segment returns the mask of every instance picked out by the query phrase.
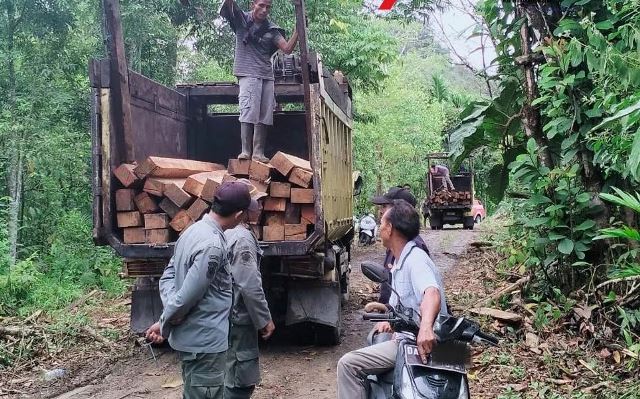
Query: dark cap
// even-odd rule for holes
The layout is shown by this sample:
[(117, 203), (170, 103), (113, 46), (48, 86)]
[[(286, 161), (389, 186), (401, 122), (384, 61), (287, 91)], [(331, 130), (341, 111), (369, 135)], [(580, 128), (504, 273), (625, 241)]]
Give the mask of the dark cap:
[(383, 195), (372, 198), (371, 202), (376, 205), (385, 205), (392, 204), (394, 200), (402, 199), (409, 203), (411, 206), (415, 207), (417, 203), (415, 198), (410, 191), (404, 188), (398, 187), (392, 187)]
[(251, 192), (250, 194), (251, 189), (247, 184), (237, 181), (229, 181), (221, 184), (214, 196), (216, 201), (227, 211), (233, 213), (240, 211), (259, 211), (260, 207), (256, 200), (252, 199)]

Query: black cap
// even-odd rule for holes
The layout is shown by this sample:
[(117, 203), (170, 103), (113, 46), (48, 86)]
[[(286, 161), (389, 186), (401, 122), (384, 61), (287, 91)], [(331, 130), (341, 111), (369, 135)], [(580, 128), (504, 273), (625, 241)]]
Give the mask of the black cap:
[(415, 207), (417, 203), (415, 198), (410, 191), (404, 188), (398, 187), (393, 187), (388, 190), (388, 192), (380, 196), (377, 196), (372, 199), (371, 202), (376, 205), (385, 205), (392, 204), (394, 200), (402, 199), (408, 202), (411, 206)]
[(260, 207), (256, 200), (252, 199), (251, 192), (250, 194), (251, 189), (247, 184), (237, 181), (229, 181), (221, 184), (214, 196), (216, 201), (226, 210), (232, 213), (240, 211), (259, 211)]

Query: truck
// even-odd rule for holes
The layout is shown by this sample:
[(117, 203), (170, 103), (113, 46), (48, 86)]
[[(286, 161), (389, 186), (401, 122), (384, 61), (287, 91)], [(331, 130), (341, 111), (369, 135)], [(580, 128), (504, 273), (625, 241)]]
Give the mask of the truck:
[[(429, 217), (429, 222), (431, 229), (436, 230), (442, 229), (444, 224), (455, 225), (461, 223), (464, 229), (473, 229), (476, 221), (473, 211), (474, 196), (475, 192), (474, 185), (474, 175), (470, 163), (466, 168), (462, 168), (457, 174), (451, 174), (450, 177), (455, 189), (452, 193), (445, 192), (443, 182), (441, 177), (433, 176), (429, 167), (426, 177), (426, 207)], [(448, 153), (432, 153), (427, 155), (428, 165), (437, 164), (445, 162), (449, 159)], [(443, 202), (442, 198), (447, 198)]]
[[(340, 342), (342, 302), (348, 297), (351, 244), (353, 236), (353, 204), (352, 135), (353, 121), (351, 88), (341, 74), (331, 74), (323, 66), (321, 56), (308, 50), (304, 1), (295, 0), (296, 23), (299, 34), (300, 57), (281, 56), (274, 62), (276, 102), (289, 110), (275, 112), (266, 150), (268, 158), (280, 151), (308, 160), (312, 166), (315, 215), (314, 231), (304, 240), (292, 241), (259, 242), (263, 255), (260, 267), (266, 296), (276, 323), (301, 326), (317, 343), (336, 344)], [(111, 172), (122, 163), (140, 162), (149, 156), (179, 158), (225, 164), (240, 153), (240, 126), (237, 112), (229, 112), (230, 107), (238, 104), (239, 86), (234, 82), (194, 83), (167, 87), (129, 69), (126, 62), (118, 0), (103, 0), (108, 52), (108, 58), (90, 60), (93, 211), (93, 240), (98, 245), (109, 245), (124, 259), (123, 276), (135, 279), (132, 295), (131, 314), (131, 330), (140, 334), (159, 318), (162, 310), (157, 283), (173, 252), (175, 241), (165, 245), (125, 244), (116, 226), (114, 194), (117, 183)]]

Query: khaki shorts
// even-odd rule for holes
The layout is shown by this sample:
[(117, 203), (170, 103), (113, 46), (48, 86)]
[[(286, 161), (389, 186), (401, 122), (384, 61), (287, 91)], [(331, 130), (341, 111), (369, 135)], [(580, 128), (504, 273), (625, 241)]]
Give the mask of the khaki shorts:
[(239, 77), (239, 102), (240, 114), (239, 121), (245, 123), (269, 125), (273, 125), (273, 113), (275, 106), (274, 81), (252, 77)]

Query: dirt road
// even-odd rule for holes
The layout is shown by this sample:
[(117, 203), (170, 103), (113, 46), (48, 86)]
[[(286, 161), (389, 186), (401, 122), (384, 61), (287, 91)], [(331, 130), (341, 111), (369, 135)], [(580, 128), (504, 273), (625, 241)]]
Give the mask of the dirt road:
[[(371, 248), (355, 248), (352, 260), (351, 297), (343, 310), (344, 332), (341, 345), (333, 347), (318, 347), (293, 344), (286, 332), (282, 332), (261, 347), (262, 384), (257, 388), (254, 398), (259, 399), (286, 398), (311, 398), (324, 399), (335, 398), (335, 366), (339, 358), (348, 351), (363, 346), (371, 324), (361, 320), (361, 310), (365, 302), (376, 295), (371, 289), (373, 285), (365, 280), (359, 269), (360, 262), (367, 260), (382, 261), (384, 249), (379, 244)], [(181, 397), (181, 384), (179, 363), (173, 353), (165, 350), (155, 353), (158, 357), (157, 364), (150, 358), (149, 352), (136, 348), (131, 355), (111, 366), (111, 371), (103, 378), (96, 379), (89, 384), (56, 397), (60, 399), (100, 398), (111, 399), (137, 398), (172, 399)], [(447, 285), (449, 284), (447, 277), (456, 265), (458, 257), (464, 253), (470, 242), (478, 239), (480, 231), (450, 230), (430, 231), (422, 232), (436, 264), (440, 269)]]

